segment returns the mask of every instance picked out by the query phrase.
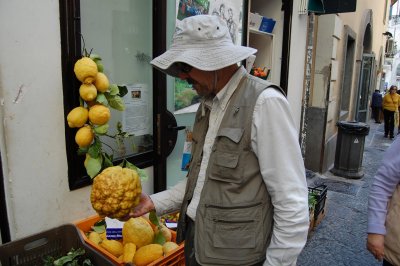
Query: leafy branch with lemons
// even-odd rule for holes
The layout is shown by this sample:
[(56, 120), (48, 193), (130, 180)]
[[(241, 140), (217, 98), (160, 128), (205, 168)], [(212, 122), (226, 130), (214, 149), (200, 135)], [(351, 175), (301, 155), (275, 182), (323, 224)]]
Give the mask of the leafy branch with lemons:
[[(83, 57), (76, 61), (74, 68), (74, 72), (78, 80), (83, 83), (79, 86), (80, 106), (76, 107), (69, 112), (67, 116), (68, 126), (72, 128), (78, 128), (75, 137), (75, 142), (79, 145), (78, 154), (82, 155), (86, 153), (86, 158), (84, 164), (87, 173), (92, 179), (102, 170), (113, 165), (113, 154), (106, 153), (103, 149), (103, 144), (106, 145), (113, 151), (112, 147), (101, 141), (100, 136), (106, 136), (115, 139), (118, 145), (125, 138), (131, 137), (132, 135), (123, 131), (121, 122), (117, 122), (117, 133), (113, 135), (108, 135), (109, 123), (111, 116), (110, 108), (120, 111), (125, 111), (125, 106), (122, 97), (127, 94), (127, 87), (114, 84), (110, 84), (108, 77), (104, 72), (104, 67), (101, 57), (95, 54), (89, 54), (85, 49)], [(140, 176), (144, 175), (143, 171), (124, 159), (122, 166), (131, 168), (139, 172)]]

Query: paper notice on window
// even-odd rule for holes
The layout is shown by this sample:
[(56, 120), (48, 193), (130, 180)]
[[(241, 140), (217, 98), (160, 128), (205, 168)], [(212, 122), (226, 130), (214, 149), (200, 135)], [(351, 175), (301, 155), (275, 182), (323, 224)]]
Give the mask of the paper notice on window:
[(146, 84), (135, 84), (131, 85), (127, 85), (128, 94), (123, 97), (126, 108), (122, 115), (123, 128), (125, 132), (139, 136), (151, 133), (149, 132), (149, 114), (148, 107), (149, 109), (148, 96), (148, 89)]

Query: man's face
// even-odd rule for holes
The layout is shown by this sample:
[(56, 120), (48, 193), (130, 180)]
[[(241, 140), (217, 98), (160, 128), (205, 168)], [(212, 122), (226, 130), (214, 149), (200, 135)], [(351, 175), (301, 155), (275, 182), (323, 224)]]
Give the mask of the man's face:
[(212, 85), (214, 81), (214, 78), (213, 71), (204, 71), (193, 68), (185, 64), (182, 64), (181, 70), (179, 76), (180, 79), (185, 80), (190, 84), (191, 84), (193, 89), (196, 90), (196, 91), (199, 96), (206, 97), (211, 97), (215, 96), (216, 93), (213, 92), (213, 87)]

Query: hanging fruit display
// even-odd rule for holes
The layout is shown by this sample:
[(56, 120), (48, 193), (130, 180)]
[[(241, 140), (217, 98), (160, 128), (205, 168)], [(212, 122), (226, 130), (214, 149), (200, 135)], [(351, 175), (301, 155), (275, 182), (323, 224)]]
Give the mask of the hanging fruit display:
[(145, 172), (126, 160), (124, 159), (119, 166), (113, 166), (113, 154), (109, 154), (103, 150), (103, 143), (100, 137), (103, 136), (114, 138), (117, 142), (124, 138), (133, 136), (122, 130), (122, 125), (119, 121), (116, 126), (117, 132), (115, 135), (108, 135), (109, 123), (111, 116), (110, 108), (120, 111), (125, 111), (125, 106), (122, 97), (127, 94), (127, 87), (114, 84), (110, 84), (109, 78), (104, 72), (104, 67), (101, 57), (95, 54), (90, 54), (85, 51), (85, 55), (76, 61), (74, 67), (74, 72), (77, 78), (81, 83), (79, 90), (79, 98), (80, 106), (74, 108), (67, 114), (67, 123), (70, 128), (77, 128), (75, 136), (75, 141), (78, 146), (78, 154), (86, 156), (84, 164), (87, 173), (93, 180), (93, 184), (90, 198), (92, 206), (99, 215), (103, 217), (106, 216), (112, 218), (122, 218), (129, 214), (129, 211), (139, 203), (139, 199), (142, 191), (141, 186), (141, 180), (147, 179)]

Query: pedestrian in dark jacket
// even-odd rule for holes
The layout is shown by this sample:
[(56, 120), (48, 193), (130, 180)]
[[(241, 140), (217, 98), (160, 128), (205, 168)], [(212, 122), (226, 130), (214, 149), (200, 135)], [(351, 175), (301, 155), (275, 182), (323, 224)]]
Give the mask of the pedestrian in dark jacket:
[(375, 91), (372, 96), (371, 107), (372, 111), (372, 115), (375, 121), (375, 123), (381, 123), (380, 118), (380, 113), (382, 109), (382, 96), (379, 90), (375, 90)]

